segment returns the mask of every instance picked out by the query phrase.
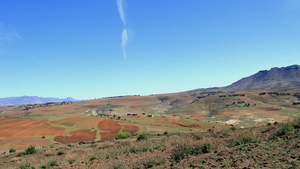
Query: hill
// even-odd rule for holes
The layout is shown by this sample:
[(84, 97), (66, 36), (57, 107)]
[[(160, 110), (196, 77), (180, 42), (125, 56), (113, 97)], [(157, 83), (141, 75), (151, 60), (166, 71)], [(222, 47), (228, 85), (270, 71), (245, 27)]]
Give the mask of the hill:
[(78, 100), (71, 98), (73, 97), (61, 98), (63, 99), (57, 98), (46, 98), (35, 96), (23, 96), (19, 97), (12, 97), (0, 98), (0, 107), (11, 106), (15, 105), (30, 104), (39, 104), (51, 102), (55, 102), (72, 101), (76, 101)]
[(269, 70), (264, 70), (260, 71), (257, 73), (248, 77), (243, 78), (240, 80), (224, 88), (229, 89), (236, 91), (245, 90), (276, 90), (284, 88), (289, 88), (300, 87), (300, 66), (298, 65), (293, 65), (291, 66), (278, 68), (276, 67), (272, 68)]

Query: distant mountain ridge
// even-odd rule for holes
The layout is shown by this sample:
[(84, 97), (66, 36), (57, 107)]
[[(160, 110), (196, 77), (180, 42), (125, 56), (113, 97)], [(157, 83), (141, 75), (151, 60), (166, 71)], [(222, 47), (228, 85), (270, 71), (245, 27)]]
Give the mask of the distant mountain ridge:
[(19, 97), (12, 97), (0, 98), (0, 107), (11, 106), (15, 105), (30, 104), (40, 104), (50, 102), (55, 102), (72, 101), (80, 101), (70, 97), (65, 98), (59, 99), (61, 98), (55, 98), (49, 97), (47, 98), (35, 96), (23, 96)]
[(260, 71), (257, 73), (248, 77), (243, 78), (224, 88), (229, 89), (231, 89), (236, 91), (239, 90), (254, 90), (265, 89), (263, 90), (274, 89), (287, 88), (300, 87), (300, 65), (291, 65), (293, 66), (282, 67), (280, 68), (276, 67), (269, 69), (271, 70), (266, 70)]

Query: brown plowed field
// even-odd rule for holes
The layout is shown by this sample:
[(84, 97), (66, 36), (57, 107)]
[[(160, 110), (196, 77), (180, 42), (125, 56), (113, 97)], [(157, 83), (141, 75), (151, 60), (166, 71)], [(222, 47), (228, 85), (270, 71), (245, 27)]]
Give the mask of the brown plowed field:
[(105, 120), (99, 122), (98, 124), (98, 128), (103, 131), (119, 131), (121, 129), (121, 125), (118, 124), (118, 121), (114, 120), (105, 119)]
[(24, 119), (15, 119), (17, 120), (7, 121), (0, 123), (0, 127), (3, 126), (9, 125), (17, 123), (24, 121)]
[(9, 130), (8, 130), (1, 132), (0, 133), (0, 139), (12, 136), (13, 135), (23, 131), (31, 128), (42, 124), (43, 122), (37, 121), (39, 122), (35, 122), (25, 125), (16, 127)]
[(107, 120), (100, 121), (98, 124), (98, 128), (103, 131), (100, 132), (101, 140), (113, 140), (117, 135), (122, 127), (119, 123), (118, 125), (118, 121), (112, 120), (105, 119)]
[(78, 122), (76, 125), (77, 128), (84, 128), (88, 129), (97, 128), (98, 121), (99, 122), (103, 120), (104, 119), (98, 118), (88, 118), (90, 119), (83, 120)]
[(132, 134), (133, 134), (138, 131), (139, 127), (131, 125), (123, 125), (123, 131), (126, 131), (131, 133)]
[(72, 127), (73, 126), (80, 121), (86, 119), (90, 117), (79, 117), (77, 118), (72, 118), (65, 120), (64, 121), (59, 123), (61, 125)]
[(28, 121), (24, 121), (16, 124), (14, 123), (13, 123), (9, 125), (7, 125), (3, 127), (0, 128), (1, 132), (2, 131), (9, 129), (12, 129), (16, 127), (19, 127), (23, 125), (31, 123), (36, 122), (36, 120), (26, 120)]
[[(7, 138), (9, 139), (2, 140), (0, 143), (0, 150), (4, 150), (5, 148), (8, 149), (8, 145), (9, 146), (17, 142), (20, 142), (22, 140), (19, 138)], [(27, 146), (28, 148), (28, 145)]]
[(12, 138), (16, 138), (29, 137), (37, 135), (37, 133), (38, 133), (50, 127), (51, 127), (51, 125), (47, 123), (42, 124), (44, 125), (37, 126), (28, 130), (25, 131), (12, 137)]
[(52, 126), (54, 127), (51, 127), (47, 129), (42, 131), (35, 136), (55, 136), (62, 135), (68, 133), (66, 129), (62, 127)]
[(84, 130), (78, 130), (76, 131), (70, 132), (71, 136), (58, 136), (54, 138), (54, 141), (56, 141), (60, 143), (66, 144), (71, 143), (78, 143), (82, 141), (94, 141), (96, 138), (96, 131)]

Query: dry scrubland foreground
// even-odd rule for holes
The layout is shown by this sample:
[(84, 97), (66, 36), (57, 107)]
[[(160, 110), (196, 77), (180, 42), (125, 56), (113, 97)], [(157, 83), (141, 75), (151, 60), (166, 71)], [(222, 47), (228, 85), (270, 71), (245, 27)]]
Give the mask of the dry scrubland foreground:
[(219, 130), (211, 130), (207, 132), (195, 132), (183, 134), (178, 134), (161, 137), (161, 139), (147, 139), (147, 135), (138, 141), (118, 140), (117, 142), (88, 144), (74, 147), (70, 146), (63, 146), (35, 152), (29, 146), (27, 153), (12, 153), (0, 156), (0, 163), (2, 168), (45, 168), (50, 167), (58, 169), (75, 168), (141, 168), (300, 168), (300, 120), (296, 120), (288, 123), (279, 123), (269, 124), (264, 127), (248, 129), (236, 129), (234, 126), (229, 129)]

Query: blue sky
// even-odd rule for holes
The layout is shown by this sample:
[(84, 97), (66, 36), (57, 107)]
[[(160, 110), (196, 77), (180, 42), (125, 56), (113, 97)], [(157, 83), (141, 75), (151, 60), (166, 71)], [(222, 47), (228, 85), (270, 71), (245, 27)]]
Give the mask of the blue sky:
[(244, 1), (236, 0), (227, 1), (221, 0), (191, 0), (187, 1), (179, 0), (166, 1), (158, 0), (111, 0), (107, 1), (93, 0), (79, 0), (75, 1), (67, 0), (46, 0), (42, 1), (30, 0), (0, 1), (0, 97), (23, 96), (23, 95), (47, 97), (73, 97), (79, 99), (90, 99), (109, 96), (138, 94), (142, 95), (177, 92), (199, 88), (227, 86), (243, 77), (249, 76), (261, 70), (298, 64), (300, 60), (300, 0), (279, 0), (275, 1), (259, 0)]

